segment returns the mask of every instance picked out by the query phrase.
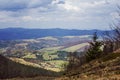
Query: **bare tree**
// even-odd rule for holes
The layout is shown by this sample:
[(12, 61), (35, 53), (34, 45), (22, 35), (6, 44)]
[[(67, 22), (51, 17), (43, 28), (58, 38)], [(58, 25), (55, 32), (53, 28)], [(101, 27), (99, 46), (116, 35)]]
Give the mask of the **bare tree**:
[(69, 62), (67, 66), (66, 67), (66, 71), (68, 71), (72, 69), (74, 69), (79, 66), (84, 65), (82, 64), (86, 63), (86, 57), (84, 52), (70, 52), (68, 56), (68, 62)]
[[(117, 20), (116, 18), (117, 23), (113, 23), (111, 26), (110, 24), (111, 30), (110, 32), (105, 32), (104, 35), (103, 39), (104, 41), (105, 46), (104, 49), (104, 53), (109, 53), (114, 51), (120, 48), (120, 19), (119, 17)], [(119, 16), (120, 17), (120, 6), (118, 6), (118, 11), (117, 12)]]

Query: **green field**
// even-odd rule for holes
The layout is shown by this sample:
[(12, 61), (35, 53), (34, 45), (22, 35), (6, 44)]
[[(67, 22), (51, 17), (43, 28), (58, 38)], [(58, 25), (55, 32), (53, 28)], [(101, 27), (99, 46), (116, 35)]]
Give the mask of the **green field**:
[(52, 47), (40, 49), (40, 51), (52, 51), (61, 49), (61, 48), (65, 46), (58, 46), (56, 47)]
[(39, 39), (49, 40), (53, 40), (57, 41), (58, 39), (54, 37), (50, 36), (46, 37), (40, 38)]
[(36, 55), (31, 53), (26, 53), (28, 54), (22, 57), (23, 58), (29, 58), (36, 59)]
[(67, 48), (63, 49), (63, 51), (72, 52), (74, 52), (80, 49), (81, 48), (86, 46), (90, 44), (88, 43), (80, 43), (82, 44), (78, 44)]
[(55, 65), (55, 68), (56, 66), (59, 70), (61, 68), (62, 64), (67, 63), (67, 61), (61, 60), (53, 60), (49, 61), (46, 61), (53, 65)]

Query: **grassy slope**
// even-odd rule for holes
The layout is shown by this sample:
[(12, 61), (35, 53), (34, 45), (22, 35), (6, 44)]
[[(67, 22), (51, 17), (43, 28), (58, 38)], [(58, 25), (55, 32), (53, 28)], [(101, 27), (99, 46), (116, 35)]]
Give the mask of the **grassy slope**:
[(54, 51), (55, 49), (55, 51), (60, 49), (65, 46), (59, 46), (57, 47), (53, 47), (40, 49), (40, 51)]
[(6, 78), (21, 77), (27, 77), (42, 76), (46, 76), (50, 77), (53, 76), (51, 77), (56, 76), (58, 75), (58, 73), (51, 71), (46, 70), (41, 68), (31, 66), (18, 63), (8, 59), (9, 58), (6, 58), (0, 55), (0, 79)]
[(88, 43), (80, 43), (82, 44), (78, 44), (67, 48), (63, 49), (63, 51), (72, 52), (74, 52), (80, 49), (81, 48), (86, 46), (90, 44)]
[(35, 63), (30, 62), (23, 60), (25, 59), (17, 58), (8, 58), (14, 62), (26, 65), (36, 67), (40, 68), (41, 66)]
[(86, 64), (82, 65), (82, 66), (75, 69), (67, 72), (67, 74), (63, 77), (56, 79), (57, 80), (120, 80), (120, 53), (114, 53), (110, 54), (99, 59), (95, 60), (92, 61)]
[(58, 39), (54, 37), (50, 36), (46, 37), (40, 38), (39, 39), (49, 40), (53, 40), (57, 41)]
[(8, 79), (11, 80), (120, 80), (120, 53), (112, 53), (114, 54), (110, 54), (102, 58), (92, 61), (89, 63), (85, 64), (82, 66), (70, 71), (64, 76), (63, 77), (54, 79), (56, 77), (43, 77), (27, 78), (20, 78)]

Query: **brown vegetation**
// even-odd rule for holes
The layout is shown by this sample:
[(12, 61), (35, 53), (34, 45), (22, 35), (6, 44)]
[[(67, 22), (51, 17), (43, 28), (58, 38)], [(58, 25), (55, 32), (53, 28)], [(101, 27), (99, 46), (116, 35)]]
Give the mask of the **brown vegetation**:
[(52, 77), (50, 76), (54, 77), (52, 76), (58, 76), (59, 74), (59, 73), (51, 71), (46, 70), (41, 68), (35, 67), (30, 66), (22, 64), (15, 62), (12, 61), (7, 58), (5, 58), (5, 57), (0, 55), (0, 79), (10, 78), (17, 77), (30, 77), (41, 76), (45, 76)]
[(69, 71), (65, 74), (66, 75), (62, 77), (55, 80), (120, 80), (120, 53), (112, 53), (110, 54), (105, 56), (101, 58), (97, 59), (94, 60), (81, 66), (75, 68)]

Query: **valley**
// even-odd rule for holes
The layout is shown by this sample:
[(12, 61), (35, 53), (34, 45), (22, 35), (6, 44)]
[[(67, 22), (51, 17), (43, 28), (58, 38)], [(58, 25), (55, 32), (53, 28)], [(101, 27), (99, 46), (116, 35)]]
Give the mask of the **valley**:
[(90, 35), (84, 35), (80, 36), (71, 36), (55, 37), (51, 36), (39, 38), (34, 39), (30, 39), (14, 40), (0, 40), (0, 54), (5, 56), (6, 57), (7, 57), (13, 61), (15, 61), (15, 62), (27, 65), (34, 65), (36, 67), (43, 68), (49, 70), (55, 71), (58, 72), (62, 70), (62, 64), (67, 63), (67, 57), (69, 52), (73, 52), (78, 51), (76, 52), (82, 53), (87, 46), (89, 45), (88, 42), (90, 42), (92, 36)]

